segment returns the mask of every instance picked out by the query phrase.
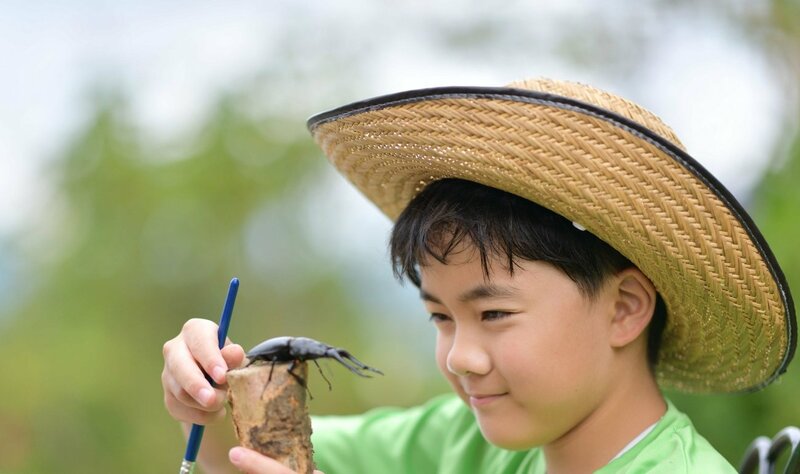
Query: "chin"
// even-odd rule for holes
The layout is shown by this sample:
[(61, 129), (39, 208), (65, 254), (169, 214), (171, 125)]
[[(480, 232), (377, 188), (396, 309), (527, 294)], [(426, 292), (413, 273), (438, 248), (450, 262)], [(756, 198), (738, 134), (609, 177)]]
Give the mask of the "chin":
[(542, 445), (542, 443), (537, 443), (527, 440), (511, 438), (507, 436), (497, 437), (491, 437), (484, 435), (487, 441), (493, 445), (500, 448), (511, 451), (522, 451), (537, 447)]
[(507, 426), (501, 426), (496, 429), (485, 427), (479, 423), (479, 427), (484, 438), (493, 445), (506, 450), (515, 451), (519, 451), (526, 450), (546, 444), (548, 440), (531, 433), (516, 433)]

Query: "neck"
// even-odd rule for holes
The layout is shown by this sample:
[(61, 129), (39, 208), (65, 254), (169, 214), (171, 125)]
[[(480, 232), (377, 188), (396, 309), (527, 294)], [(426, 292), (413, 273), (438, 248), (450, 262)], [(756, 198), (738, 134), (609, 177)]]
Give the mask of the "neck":
[(666, 413), (666, 403), (649, 370), (645, 368), (647, 375), (643, 377), (627, 377), (610, 391), (609, 395), (585, 418), (562, 437), (543, 447), (548, 474), (579, 473), (592, 472), (607, 464), (615, 456), (631, 441), (649, 426), (657, 422)]

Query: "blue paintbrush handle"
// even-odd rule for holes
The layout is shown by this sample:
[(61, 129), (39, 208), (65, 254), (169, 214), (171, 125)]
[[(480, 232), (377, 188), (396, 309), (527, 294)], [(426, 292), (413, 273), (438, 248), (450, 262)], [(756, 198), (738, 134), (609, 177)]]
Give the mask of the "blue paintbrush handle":
[[(226, 340), (231, 318), (233, 308), (238, 290), (239, 284), (238, 278), (233, 278), (230, 283), (224, 306), (222, 312), (218, 330), (218, 345), (221, 350)], [(204, 430), (204, 426), (193, 424), (189, 437), (186, 450), (180, 471), (181, 474), (187, 474), (192, 472), (193, 465), (196, 460)], [(206, 373), (206, 378), (211, 382), (210, 378)]]

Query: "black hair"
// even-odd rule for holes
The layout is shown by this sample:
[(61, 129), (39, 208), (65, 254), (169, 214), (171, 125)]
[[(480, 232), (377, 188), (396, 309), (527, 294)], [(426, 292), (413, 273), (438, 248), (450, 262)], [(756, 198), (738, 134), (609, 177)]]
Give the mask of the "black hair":
[[(627, 268), (634, 267), (633, 263), (609, 245), (589, 232), (579, 230), (568, 219), (533, 202), (513, 194), (470, 181), (455, 179), (443, 179), (431, 183), (416, 196), (399, 216), (392, 230), (390, 242), (391, 258), (395, 275), (399, 279), (406, 278), (419, 287), (421, 283), (418, 267), (431, 258), (445, 264), (462, 242), (472, 244), (479, 255), (484, 274), (489, 275), (490, 258), (499, 257), (505, 261), (507, 270), (513, 275), (517, 259), (546, 262), (560, 270), (575, 282), (580, 291), (587, 297), (594, 297), (607, 278)], [(661, 296), (657, 295), (656, 306), (648, 333), (648, 361), (652, 367), (657, 361), (661, 338), (666, 319), (666, 309)]]

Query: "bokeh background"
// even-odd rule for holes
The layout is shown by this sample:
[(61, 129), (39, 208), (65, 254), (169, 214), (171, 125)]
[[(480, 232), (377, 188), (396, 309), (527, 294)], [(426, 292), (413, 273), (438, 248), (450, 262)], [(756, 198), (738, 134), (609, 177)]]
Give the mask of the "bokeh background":
[[(575, 80), (603, 87), (644, 104), (671, 124), (693, 155), (720, 178), (754, 215), (798, 295), (800, 291), (800, 185), (800, 136), (798, 132), (800, 68), (800, 5), (796, 0), (590, 1), (531, 2), (342, 0), (115, 2), (92, 0), (41, 2), (9, 0), (0, 5), (0, 344), (0, 473), (170, 472), (177, 469), (186, 442), (164, 410), (160, 382), (162, 344), (190, 317), (218, 318), (229, 279), (238, 275), (242, 283), (229, 336), (247, 348), (274, 335), (304, 335), (349, 348), (363, 360), (386, 371), (386, 377), (365, 381), (332, 364), (327, 370), (335, 388), (329, 393), (320, 378), (312, 379), (313, 413), (354, 413), (379, 405), (413, 405), (447, 389), (433, 365), (433, 330), (413, 288), (394, 282), (385, 251), (390, 222), (332, 171), (304, 128), (307, 116), (351, 101), (410, 88), (449, 85), (500, 85), (525, 76), (544, 76)], [(800, 422), (800, 363), (777, 382), (758, 394), (713, 396), (669, 395), (734, 465), (751, 439)]]

